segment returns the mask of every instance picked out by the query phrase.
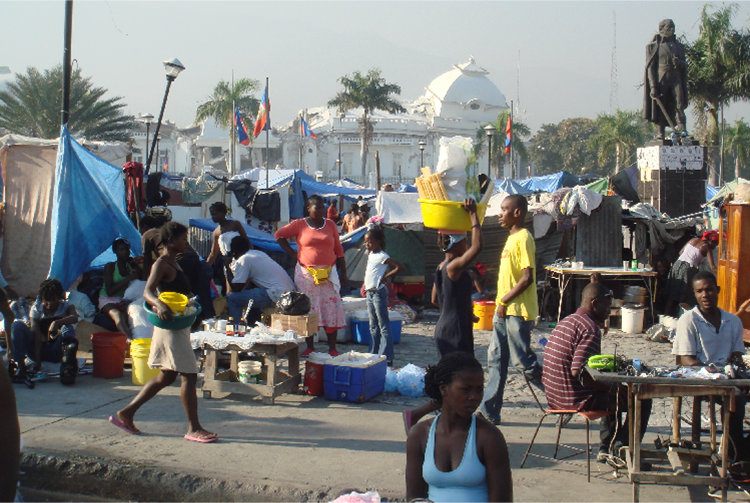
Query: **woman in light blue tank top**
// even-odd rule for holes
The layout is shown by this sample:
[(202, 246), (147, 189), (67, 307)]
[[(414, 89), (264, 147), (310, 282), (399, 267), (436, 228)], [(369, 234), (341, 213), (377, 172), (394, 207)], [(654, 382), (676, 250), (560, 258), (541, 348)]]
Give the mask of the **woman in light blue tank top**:
[(435, 366), (429, 367), (425, 376), (425, 393), (441, 405), (440, 413), (435, 419), (418, 423), (410, 430), (407, 442), (406, 489), (406, 501), (423, 497), (435, 502), (467, 502), (512, 501), (512, 478), (507, 447), (503, 436), (499, 429), (482, 418), (474, 415), (482, 400), (484, 384), (484, 374), (481, 365), (473, 355), (463, 352), (454, 352), (447, 355)]

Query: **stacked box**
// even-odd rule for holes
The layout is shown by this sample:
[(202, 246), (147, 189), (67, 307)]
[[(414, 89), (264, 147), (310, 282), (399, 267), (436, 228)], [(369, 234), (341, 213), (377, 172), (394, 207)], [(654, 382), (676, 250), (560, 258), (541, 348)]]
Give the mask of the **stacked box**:
[(275, 327), (278, 322), (283, 330), (293, 330), (299, 335), (307, 337), (315, 335), (318, 331), (318, 317), (317, 313), (313, 313), (306, 315), (286, 315), (277, 313), (271, 314), (271, 326)]
[(348, 355), (341, 355), (326, 361), (324, 368), (324, 397), (329, 400), (359, 403), (365, 402), (383, 392), (385, 387), (385, 379), (387, 371), (387, 364), (385, 355), (380, 356), (356, 353), (361, 356), (370, 358), (363, 363), (347, 362)]

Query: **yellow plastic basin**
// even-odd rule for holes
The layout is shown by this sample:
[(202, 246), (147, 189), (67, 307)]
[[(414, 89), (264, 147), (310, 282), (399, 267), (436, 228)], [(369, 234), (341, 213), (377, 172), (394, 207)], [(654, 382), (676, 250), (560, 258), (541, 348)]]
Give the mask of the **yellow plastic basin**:
[(180, 316), (184, 315), (188, 303), (188, 299), (185, 295), (174, 292), (165, 292), (160, 294), (158, 298), (168, 306), (172, 310), (174, 314)]
[[(464, 208), (462, 202), (448, 201), (426, 200), (419, 199), (425, 228), (429, 228), (456, 231), (462, 231), (466, 232), (470, 231), (472, 226), (469, 214)], [(480, 224), (483, 222), (487, 208), (487, 204), (477, 204), (477, 211)]]

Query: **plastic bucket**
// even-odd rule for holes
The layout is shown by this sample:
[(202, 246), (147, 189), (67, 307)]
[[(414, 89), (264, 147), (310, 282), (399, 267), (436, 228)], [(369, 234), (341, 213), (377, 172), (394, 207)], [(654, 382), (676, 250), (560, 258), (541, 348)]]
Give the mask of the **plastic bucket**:
[(474, 315), (478, 317), (480, 320), (474, 323), (473, 328), (479, 330), (493, 330), (493, 320), (496, 307), (496, 303), (493, 301), (475, 301), (473, 304), (473, 309)]
[(160, 294), (158, 298), (168, 306), (172, 310), (174, 314), (180, 316), (184, 315), (188, 303), (188, 299), (185, 295), (174, 292), (165, 292)]
[(324, 396), (324, 376), (325, 362), (331, 359), (323, 356), (325, 354), (313, 353), (308, 356), (305, 368), (303, 387), (305, 393), (314, 396)]
[(143, 385), (153, 378), (157, 376), (160, 372), (159, 368), (153, 369), (148, 366), (148, 361), (152, 339), (148, 338), (135, 339), (131, 342), (130, 353), (132, 360), (132, 383), (136, 385)]
[[(463, 207), (463, 203), (452, 201), (425, 200), (419, 199), (424, 223), (424, 227), (452, 231), (460, 231), (467, 232), (471, 231), (472, 226), (469, 214)], [(477, 204), (477, 211), (480, 224), (483, 222), (487, 208), (487, 204)]]
[(94, 377), (108, 378), (118, 378), (123, 376), (124, 370), (124, 364), (127, 339), (126, 335), (118, 332), (100, 332), (91, 334), (93, 349), (93, 373)]
[(622, 317), (622, 331), (626, 333), (635, 334), (642, 333), (643, 329), (644, 317), (645, 311), (642, 306), (626, 305), (621, 308)]
[(254, 360), (247, 360), (239, 363), (238, 368), (238, 378), (240, 382), (247, 384), (258, 384), (259, 378), (262, 368), (262, 363)]

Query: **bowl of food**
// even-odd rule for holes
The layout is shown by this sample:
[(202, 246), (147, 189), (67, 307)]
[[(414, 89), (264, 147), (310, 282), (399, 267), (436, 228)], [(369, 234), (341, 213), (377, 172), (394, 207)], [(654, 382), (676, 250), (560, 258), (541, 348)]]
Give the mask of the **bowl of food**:
[(143, 307), (144, 307), (148, 320), (156, 327), (169, 330), (177, 330), (191, 327), (200, 313), (202, 309), (199, 304), (187, 306), (185, 315), (173, 315), (172, 320), (161, 320), (158, 316), (145, 301)]

